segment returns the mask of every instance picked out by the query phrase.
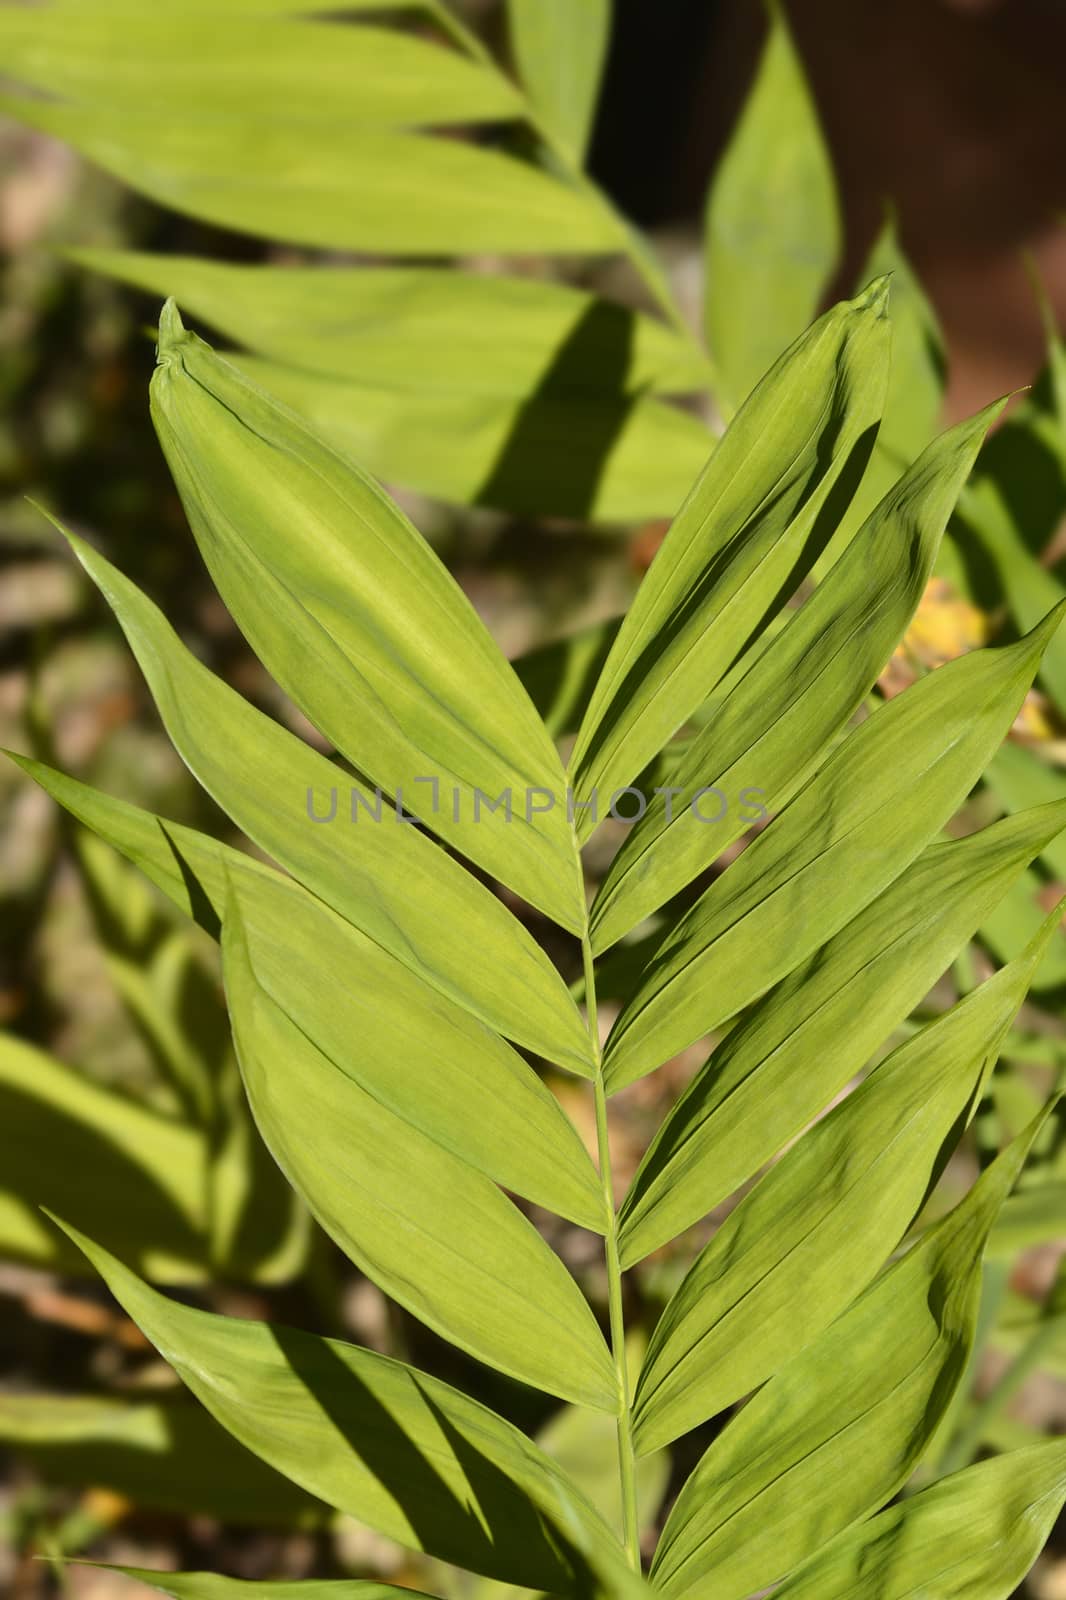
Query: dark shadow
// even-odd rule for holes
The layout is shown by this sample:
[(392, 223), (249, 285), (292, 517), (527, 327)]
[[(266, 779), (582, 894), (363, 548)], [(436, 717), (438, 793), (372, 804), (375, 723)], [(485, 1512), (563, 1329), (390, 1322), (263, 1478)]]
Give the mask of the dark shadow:
[(159, 820), (159, 826), (172, 853), (190, 900), (190, 913), (196, 923), (217, 941), (221, 934), (221, 920), (196, 873), (182, 852), (179, 845), (168, 830), (165, 821)]
[(498, 1465), (473, 1442), (473, 1429), (463, 1429), (428, 1396), (428, 1383), (417, 1372), (366, 1352), (352, 1351), (370, 1366), (381, 1365), (382, 1391), (403, 1385), (411, 1402), (425, 1406), (428, 1418), (439, 1426), (469, 1487), (457, 1494), (377, 1393), (326, 1340), (273, 1323), (270, 1330), (287, 1364), (341, 1434), (367, 1473), (403, 1506), (418, 1545), (429, 1554), (493, 1578), (565, 1594), (587, 1594), (595, 1585), (582, 1558), (554, 1531), (537, 1508)]
[[(521, 407), (509, 435), (485, 481), (474, 496), (475, 505), (500, 506), (521, 514), (542, 515), (548, 502), (553, 515), (583, 519), (589, 515), (610, 453), (624, 428), (637, 397), (626, 391), (634, 329), (634, 315), (620, 306), (595, 300), (579, 318), (553, 357), (532, 394)], [(550, 494), (546, 496), (545, 481), (551, 482)]]
[[(202, 1235), (153, 1177), (99, 1130), (55, 1105), (5, 1083), (0, 1086), (0, 1095), (4, 1188), (32, 1208), (45, 1206), (61, 1215), (77, 1215), (81, 1226), (94, 1237), (123, 1241), (116, 1253), (144, 1275), (146, 1254), (164, 1250), (180, 1259), (203, 1261), (206, 1246)], [(80, 1272), (85, 1267), (78, 1251), (61, 1243), (61, 1259)], [(70, 1073), (73, 1088), (78, 1075)]]

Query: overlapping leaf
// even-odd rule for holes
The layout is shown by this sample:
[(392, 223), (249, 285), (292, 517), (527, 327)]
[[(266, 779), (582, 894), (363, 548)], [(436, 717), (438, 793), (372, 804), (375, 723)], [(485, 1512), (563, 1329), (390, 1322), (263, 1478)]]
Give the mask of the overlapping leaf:
[(642, 1162), (620, 1214), (622, 1261), (631, 1265), (681, 1232), (738, 1188), (824, 1108), (927, 992), (1031, 858), (1066, 827), (1066, 800), (999, 823), (960, 840), (932, 845), (890, 887), (766, 997), (725, 1039), (671, 1111)]
[(638, 1450), (663, 1445), (748, 1393), (825, 1328), (872, 1279), (923, 1203), (952, 1130), (972, 1108), (1028, 989), (1033, 971), (1062, 916), (1059, 908), (1024, 958), (1004, 969), (899, 1048), (866, 1082), (797, 1143), (730, 1215), (696, 1259), (656, 1326), (634, 1401), (634, 1429)]
[(564, 1473), (519, 1430), (444, 1383), (370, 1351), (286, 1328), (197, 1311), (157, 1295), (100, 1247), (71, 1231), (122, 1304), (205, 1406), (242, 1443), (307, 1490), (401, 1543), (490, 1576), (563, 1594), (585, 1594), (598, 1587), (638, 1596), (642, 1587), (625, 1566), (618, 1540)]
[(335, 445), (377, 476), (450, 500), (498, 505), (513, 511), (611, 521), (673, 514), (705, 460), (711, 439), (694, 416), (650, 397), (704, 387), (707, 368), (697, 349), (663, 324), (559, 283), (411, 266), (349, 269), (251, 267), (191, 258), (104, 251), (73, 252), (78, 263), (144, 289), (176, 296), (182, 305), (255, 354), (232, 358), (241, 369), (302, 414)]
[[(338, 768), (255, 709), (193, 658), (153, 604), (120, 572), (76, 536), (66, 534), (77, 555), (112, 606), (141, 665), (170, 736), (192, 772), (239, 826), (302, 882), (419, 977), (496, 1028), (579, 1072), (591, 1072), (587, 1035), (559, 977), (521, 924), (456, 862), (353, 778), (343, 782)], [(470, 963), (470, 942), (493, 954), (489, 961)]]
[(795, 1357), (745, 1406), (708, 1450), (686, 1484), (663, 1530), (652, 1571), (654, 1586), (669, 1600), (690, 1596), (738, 1600), (779, 1579), (850, 1525), (887, 1502), (909, 1475), (940, 1420), (965, 1367), (972, 1342), (979, 1298), (981, 1254), (989, 1229), (1028, 1152), (1039, 1122), (1000, 1155), (960, 1206), (871, 1287), (822, 1336)]
[[(618, 1402), (615, 1374), (606, 1345), (576, 1283), (533, 1226), (491, 1182), (416, 1128), (417, 1115), (400, 1116), (360, 1087), (344, 1056), (330, 1060), (285, 1013), (256, 979), (235, 897), (227, 910), (223, 941), (227, 995), (243, 1079), (260, 1132), (278, 1163), (326, 1229), (379, 1286), (434, 1329), (479, 1358), (528, 1383), (571, 1400), (615, 1412)], [(456, 1117), (472, 1123), (468, 1101), (455, 1107)], [(594, 1171), (589, 1167), (592, 1195), (596, 1196)], [(430, 1078), (426, 1092), (440, 1091)]]
[(579, 160), (584, 156), (608, 43), (611, 15), (610, 0), (508, 0), (509, 39), (524, 85), (544, 121)]
[(783, 12), (776, 3), (770, 6), (770, 30), (754, 83), (713, 181), (707, 205), (705, 249), (707, 337), (718, 372), (716, 398), (730, 412), (740, 405), (782, 351), (812, 319), (838, 258), (841, 229), (832, 168), (810, 92)]
[(774, 1592), (784, 1600), (910, 1600), (919, 1595), (935, 1596), (937, 1600), (1009, 1600), (1039, 1555), (1066, 1497), (1066, 1445), (1056, 1440), (1012, 1452), (953, 1475), (858, 1526), (833, 1543), (822, 1556)]
[(544, 387), (524, 400), (461, 393), (447, 399), (432, 390), (368, 389), (355, 379), (320, 375), (246, 355), (236, 360), (240, 370), (300, 413), (338, 449), (388, 481), (404, 483), (445, 500), (505, 508), (519, 513), (615, 523), (673, 515), (713, 444), (704, 424), (691, 414), (652, 398), (570, 387), (570, 366), (584, 366), (583, 333), (578, 329), (571, 347), (558, 353), (557, 364), (546, 351)]
[(356, 382), (370, 391), (437, 394), (442, 411), (468, 397), (506, 401), (516, 408), (556, 381), (567, 393), (607, 399), (649, 392), (669, 395), (704, 386), (708, 372), (696, 349), (663, 323), (568, 285), (535, 279), (418, 267), (304, 268), (237, 264), (196, 257), (93, 249), (68, 252), (80, 266), (178, 303), (225, 335), (273, 362)]
[[(790, 349), (751, 397), (718, 446), (662, 544), (617, 635), (583, 721), (572, 760), (573, 781), (581, 799), (597, 793), (603, 811), (612, 791), (630, 783), (724, 675), (766, 621), (784, 605), (817, 551), (816, 521), (837, 481), (864, 459), (879, 418), (887, 375), (886, 287), (882, 282), (856, 301), (835, 307)], [(592, 830), (592, 813), (581, 814), (582, 836)]]
[(879, 276), (891, 274), (892, 364), (883, 420), (868, 470), (843, 523), (855, 526), (936, 435), (946, 384), (946, 358), (942, 335), (934, 310), (899, 240), (895, 218), (888, 217), (859, 277), (860, 286)]
[[(189, 27), (179, 8), (43, 4), (33, 8), (0, 6), (0, 48), (8, 78), (74, 103), (199, 121), (242, 118), (259, 123), (266, 112), (273, 121), (321, 123), (331, 133), (346, 127), (409, 127), (510, 119), (521, 116), (524, 102), (501, 74), (475, 64), (457, 52), (388, 28), (286, 17), (283, 4), (250, 22), (246, 13), (227, 16), (223, 5), (210, 21), (210, 49), (201, 30)], [(224, 126), (214, 128), (221, 155), (228, 130)]]
[[(214, 839), (104, 795), (25, 757), (18, 762), (60, 802), (143, 869), (181, 907), (214, 934), (231, 893), (237, 896), (253, 951), (257, 978), (283, 1010), (366, 1091), (438, 1143), (507, 1186), (598, 1231), (604, 1226), (602, 1199), (593, 1167), (566, 1117), (532, 1071), (498, 1038), (294, 883)], [(492, 1122), (469, 1117), (469, 1101), (493, 1105)]]
[(493, 66), (445, 46), (345, 20), (286, 16), (284, 6), (244, 5), (212, 16), (212, 50), (204, 51), (195, 22), (203, 7), (152, 12), (130, 6), (51, 4), (29, 12), (5, 6), (0, 21), (10, 77), (63, 99), (4, 93), (0, 110), (61, 139), (160, 203), (236, 230), (313, 245), (407, 254), (451, 254), (480, 249), (590, 251), (624, 248), (625, 232), (608, 207), (568, 182), (496, 149), (407, 131), (417, 124), (523, 118), (523, 98)]
[(996, 405), (941, 437), (886, 497), (808, 601), (716, 707), (714, 715), (687, 746), (667, 789), (650, 800), (646, 816), (629, 832), (605, 879), (591, 913), (594, 948), (602, 951), (692, 880), (746, 829), (752, 817), (751, 800), (776, 814), (799, 786), (874, 683), (921, 600), (942, 532), (987, 428), (1001, 408)]
[[(252, 878), (237, 872), (232, 885), (257, 981), (298, 1029), (368, 1094), (440, 1145), (510, 1189), (599, 1231), (605, 1226), (604, 1209), (594, 1167), (572, 1126), (534, 1071), (496, 1036), (431, 990), (309, 896), (278, 878)], [(471, 1106), (492, 1106), (492, 1116), (471, 1116)]]
[[(450, 842), (562, 924), (578, 930), (584, 918), (584, 892), (566, 816), (561, 767), (554, 747), (505, 660), (461, 591), (422, 538), (370, 479), (333, 453), (299, 422), (183, 329), (171, 306), (160, 325), (160, 363), (152, 383), (153, 416), (202, 552), (227, 606), (274, 677), (350, 761)], [(503, 793), (511, 806), (490, 810)]]
[(910, 864), (963, 800), (1009, 728), (1061, 616), (1057, 611), (1015, 646), (975, 652), (940, 669), (876, 712), (843, 742), (790, 806), (763, 832), (678, 923), (656, 951), (641, 987), (622, 1013), (607, 1043), (606, 1072), (612, 1090), (640, 1077), (749, 1004), (840, 929)]

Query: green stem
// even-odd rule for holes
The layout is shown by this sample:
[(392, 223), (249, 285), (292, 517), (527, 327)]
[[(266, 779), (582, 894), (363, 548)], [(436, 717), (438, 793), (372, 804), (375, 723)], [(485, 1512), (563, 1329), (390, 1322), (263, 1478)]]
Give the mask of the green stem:
[(631, 1414), (631, 1397), (626, 1353), (621, 1270), (618, 1248), (618, 1226), (613, 1194), (606, 1094), (599, 1037), (593, 957), (587, 929), (582, 938), (586, 1006), (588, 1026), (596, 1061), (594, 1088), (599, 1164), (606, 1214), (605, 1254), (608, 1282), (610, 1340), (619, 1385), (620, 1410), (617, 1422), (618, 1459), (623, 1513), (623, 1540), (634, 1571), (641, 1571), (638, 1510)]

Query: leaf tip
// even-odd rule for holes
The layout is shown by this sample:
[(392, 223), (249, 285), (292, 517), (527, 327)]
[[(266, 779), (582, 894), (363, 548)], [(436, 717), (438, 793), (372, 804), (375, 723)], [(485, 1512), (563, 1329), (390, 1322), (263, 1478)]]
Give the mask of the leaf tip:
[(174, 298), (170, 296), (163, 305), (159, 318), (157, 348), (157, 360), (160, 365), (167, 365), (177, 349), (188, 337)]
[(872, 280), (853, 302), (854, 308), (860, 312), (866, 312), (875, 317), (884, 318), (888, 316), (888, 307), (892, 284), (893, 273), (889, 271), (881, 274)]

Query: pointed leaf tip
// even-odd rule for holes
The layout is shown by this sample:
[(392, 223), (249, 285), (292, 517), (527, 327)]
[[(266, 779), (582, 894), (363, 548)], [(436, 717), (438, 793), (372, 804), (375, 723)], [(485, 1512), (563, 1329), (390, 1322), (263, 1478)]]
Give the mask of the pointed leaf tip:
[(852, 303), (856, 310), (867, 311), (876, 316), (881, 317), (887, 316), (893, 278), (892, 271), (882, 274), (871, 281)]
[(168, 297), (160, 313), (158, 329), (157, 358), (160, 364), (165, 364), (177, 346), (188, 337), (175, 301), (173, 297)]

